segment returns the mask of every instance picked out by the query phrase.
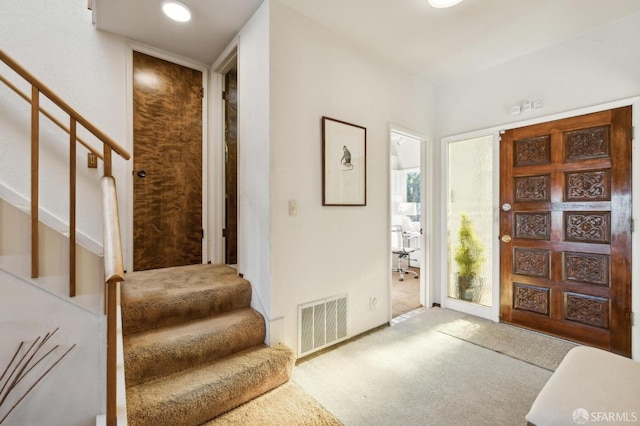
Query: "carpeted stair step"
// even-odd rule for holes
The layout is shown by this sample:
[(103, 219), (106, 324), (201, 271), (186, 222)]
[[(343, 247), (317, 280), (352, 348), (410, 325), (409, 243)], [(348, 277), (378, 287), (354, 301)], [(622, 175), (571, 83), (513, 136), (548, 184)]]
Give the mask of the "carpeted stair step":
[(187, 426), (199, 425), (248, 401), (284, 383), (289, 380), (295, 357), (291, 349), (281, 345), (271, 348), (261, 345), (192, 369), (186, 370), (138, 385), (127, 388), (128, 425), (133, 426), (178, 426), (182, 425)]
[(171, 326), (147, 331), (124, 337), (125, 374), (127, 386), (136, 385), (151, 380), (160, 376), (167, 375), (238, 352), (263, 343), (265, 335), (265, 325), (263, 317), (250, 307)]
[(186, 266), (128, 273), (122, 287), (121, 305), (124, 336), (152, 329), (173, 325), (250, 306), (251, 297), (251, 286), (249, 282), (238, 276), (236, 270), (225, 265), (192, 265)]

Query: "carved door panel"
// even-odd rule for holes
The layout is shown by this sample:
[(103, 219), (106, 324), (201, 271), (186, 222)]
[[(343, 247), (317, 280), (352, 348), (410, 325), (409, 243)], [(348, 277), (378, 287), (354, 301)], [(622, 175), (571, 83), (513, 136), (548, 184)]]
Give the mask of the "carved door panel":
[(607, 111), (510, 130), (502, 134), (500, 147), (501, 167), (500, 183), (501, 277), (500, 316), (503, 321), (630, 356), (631, 346), (631, 106)]

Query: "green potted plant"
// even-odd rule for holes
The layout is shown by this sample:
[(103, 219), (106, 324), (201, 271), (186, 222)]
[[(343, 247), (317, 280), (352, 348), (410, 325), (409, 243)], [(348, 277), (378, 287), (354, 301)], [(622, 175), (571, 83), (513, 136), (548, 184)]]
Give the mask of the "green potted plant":
[(485, 259), (483, 246), (473, 227), (473, 225), (467, 214), (461, 213), (461, 226), (458, 234), (459, 240), (459, 244), (456, 249), (454, 259), (458, 266), (457, 287), (459, 300), (472, 301), (477, 302), (480, 296), (478, 280)]

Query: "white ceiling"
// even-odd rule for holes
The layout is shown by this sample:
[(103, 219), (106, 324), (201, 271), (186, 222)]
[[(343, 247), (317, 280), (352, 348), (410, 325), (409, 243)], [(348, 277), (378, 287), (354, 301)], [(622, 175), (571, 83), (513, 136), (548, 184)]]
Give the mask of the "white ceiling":
[[(408, 70), (423, 76), (436, 84), (462, 75), (475, 73), (588, 32), (602, 25), (635, 13), (640, 13), (640, 0), (466, 0), (450, 9), (436, 9), (429, 7), (426, 0), (279, 0), (284, 4), (326, 27), (394, 62), (403, 64)], [(96, 27), (207, 64), (214, 61), (259, 6), (262, 0), (181, 0), (193, 10), (194, 19), (188, 24), (174, 23), (162, 15), (159, 0), (96, 0)]]
[(135, 41), (177, 54), (183, 57), (209, 65), (217, 58), (258, 8), (263, 0), (180, 0), (192, 10), (192, 20), (187, 23), (174, 22), (165, 16), (161, 9), (162, 0), (93, 0), (94, 20), (97, 29), (121, 35)]

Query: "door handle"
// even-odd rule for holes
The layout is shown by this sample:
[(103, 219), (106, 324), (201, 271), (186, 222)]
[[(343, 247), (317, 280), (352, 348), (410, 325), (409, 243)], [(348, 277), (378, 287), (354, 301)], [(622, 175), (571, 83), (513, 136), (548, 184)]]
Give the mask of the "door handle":
[(145, 175), (147, 175), (145, 170), (139, 170), (137, 173), (138, 177), (143, 178), (147, 176)]
[(502, 242), (507, 243), (511, 242), (512, 238), (508, 235), (504, 235), (500, 238)]

